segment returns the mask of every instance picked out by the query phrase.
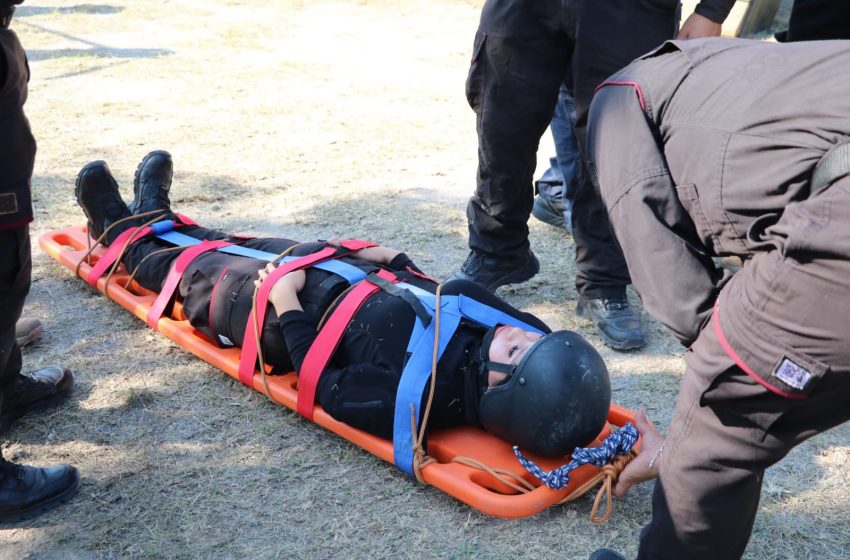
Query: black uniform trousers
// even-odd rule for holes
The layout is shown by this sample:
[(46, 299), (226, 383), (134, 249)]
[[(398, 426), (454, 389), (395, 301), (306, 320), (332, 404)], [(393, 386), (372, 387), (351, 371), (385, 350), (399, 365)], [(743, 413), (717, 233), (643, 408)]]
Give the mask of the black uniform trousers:
[[(527, 223), (533, 203), (532, 183), (539, 140), (550, 122), (567, 66), (572, 62), (573, 84), (568, 84), (576, 97), (577, 112), (576, 135), (584, 152), (588, 108), (596, 87), (608, 76), (628, 64), (633, 59), (673, 36), (678, 24), (679, 0), (486, 0), (482, 13), (467, 83), (467, 99), (477, 115), (479, 158), (476, 190), (467, 207), (470, 248), (480, 254), (507, 257), (524, 255), (529, 246)], [(593, 298), (620, 295), (630, 281), (626, 264), (609, 228), (607, 216), (586, 172), (576, 194), (573, 212), (573, 234), (576, 246), (577, 288), (582, 295)]]
[(784, 37), (784, 41), (803, 41), (833, 39), (850, 39), (850, 3), (846, 0), (794, 0), (787, 33)]
[[(716, 311), (686, 355), (687, 366), (669, 434), (660, 460), (659, 475), (653, 498), (653, 517), (642, 535), (638, 559), (738, 559), (743, 554), (754, 523), (765, 469), (781, 460), (795, 446), (814, 435), (850, 420), (850, 259), (850, 176), (808, 199), (788, 206), (762, 240), (775, 248), (756, 254), (721, 290)], [(784, 386), (784, 395), (771, 390), (747, 374), (723, 345), (730, 331), (750, 332), (746, 350), (758, 355), (778, 357), (776, 372), (786, 357), (805, 368), (806, 387), (798, 390)], [(776, 387), (775, 381), (768, 377), (765, 381)]]
[(0, 231), (0, 412), (10, 404), (8, 390), (15, 377), (20, 374), (22, 365), (21, 350), (15, 339), (15, 326), (21, 315), (26, 297), (29, 291), (31, 278), (31, 263), (29, 225), (17, 228)]

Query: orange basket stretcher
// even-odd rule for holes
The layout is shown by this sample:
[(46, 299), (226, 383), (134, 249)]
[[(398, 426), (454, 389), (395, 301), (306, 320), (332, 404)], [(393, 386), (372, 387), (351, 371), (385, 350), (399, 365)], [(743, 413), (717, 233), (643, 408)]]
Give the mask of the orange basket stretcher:
[[(432, 430), (428, 438), (427, 454), (438, 461), (421, 468), (422, 480), (486, 514), (499, 517), (514, 518), (530, 516), (561, 502), (577, 488), (587, 482), (599, 472), (599, 468), (592, 465), (583, 465), (570, 473), (570, 483), (557, 491), (542, 484), (519, 464), (510, 444), (480, 429), (468, 425), (449, 429)], [(218, 348), (193, 327), (182, 313), (182, 309), (178, 301), (170, 316), (162, 316), (157, 325), (159, 332), (208, 363), (239, 380), (240, 348)], [(101, 246), (94, 250), (89, 259), (83, 260), (90, 244), (85, 227), (77, 226), (44, 233), (39, 240), (39, 245), (46, 253), (84, 279), (105, 250)], [(112, 276), (106, 293), (107, 276), (100, 277), (96, 288), (144, 322), (157, 294), (141, 287), (133, 281), (125, 288), (129, 275), (121, 265)], [(390, 463), (393, 463), (393, 443), (337, 421), (315, 404), (313, 421)], [(284, 375), (264, 376), (257, 369), (254, 373), (252, 388), (263, 394), (267, 386), (271, 399), (295, 412), (297, 405), (297, 375), (293, 372)], [(456, 456), (469, 457), (493, 469), (515, 472), (535, 488), (525, 494), (489, 472), (463, 463), (451, 461)], [(612, 403), (608, 415), (608, 423), (590, 446), (598, 446), (611, 432), (611, 425), (620, 427), (635, 420), (633, 412)], [(554, 469), (569, 461), (569, 457), (545, 457), (531, 455), (532, 459), (544, 470)]]

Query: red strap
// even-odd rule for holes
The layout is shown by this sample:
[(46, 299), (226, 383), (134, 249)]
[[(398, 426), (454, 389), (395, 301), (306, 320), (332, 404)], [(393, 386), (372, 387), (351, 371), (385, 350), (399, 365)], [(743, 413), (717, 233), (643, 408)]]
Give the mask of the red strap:
[(188, 217), (182, 214), (177, 213), (173, 214), (179, 219), (182, 225), (193, 226), (198, 226), (198, 225), (195, 221)]
[(125, 247), (127, 240), (136, 234), (133, 238), (134, 242), (149, 235), (153, 232), (152, 228), (148, 227), (141, 229), (137, 227), (131, 227), (120, 234), (112, 243), (107, 251), (92, 268), (86, 278), (86, 282), (93, 287), (96, 287), (98, 280), (102, 277), (106, 270), (112, 266)]
[(260, 286), (257, 292), (254, 305), (249, 315), (244, 335), (239, 367), (239, 380), (250, 387), (252, 383), (258, 355), (257, 341), (254, 335), (254, 318), (256, 313), (257, 323), (262, 331), (268, 303), (268, 296), (271, 289), (279, 278), (290, 272), (311, 266), (316, 263), (333, 257), (336, 251), (335, 247), (327, 247), (322, 250), (282, 264), (270, 274)]
[(355, 252), (367, 248), (379, 246), (375, 243), (361, 240), (353, 239), (351, 240), (345, 240), (341, 241), (339, 245), (344, 248), (350, 251)]
[(211, 241), (205, 240), (198, 244), (184, 249), (174, 262), (170, 271), (163, 284), (161, 291), (148, 312), (146, 321), (151, 328), (158, 331), (158, 322), (171, 299), (183, 274), (190, 263), (201, 254), (226, 246), (232, 245), (232, 243), (224, 240)]
[[(367, 281), (363, 281), (358, 284), (342, 301), (330, 316), (312, 344), (305, 357), (298, 375), (297, 412), (306, 418), (312, 420), (318, 381), (340, 341), (345, 330), (356, 312), (369, 296), (381, 288)], [(382, 269), (377, 275), (392, 282), (400, 281), (394, 274)]]

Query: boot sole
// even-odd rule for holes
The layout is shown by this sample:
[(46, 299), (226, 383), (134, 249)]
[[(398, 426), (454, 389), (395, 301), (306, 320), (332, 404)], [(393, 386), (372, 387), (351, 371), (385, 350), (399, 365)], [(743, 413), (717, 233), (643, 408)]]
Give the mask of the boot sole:
[(168, 151), (162, 150), (156, 150), (147, 154), (139, 163), (134, 173), (134, 189), (133, 187), (134, 198), (130, 206), (131, 213), (136, 214), (141, 203), (139, 199), (140, 181), (140, 175), (142, 167), (147, 163), (149, 159), (155, 156), (165, 156), (171, 159), (171, 155)]
[(489, 291), (493, 292), (500, 287), (513, 284), (523, 283), (534, 277), (539, 271), (539, 261), (535, 258), (531, 264), (530, 270), (523, 268), (512, 271), (486, 284), (463, 272), (459, 271), (449, 278), (449, 280), (458, 279), (474, 282), (482, 286)]
[(70, 500), (79, 490), (81, 481), (79, 472), (76, 472), (74, 483), (59, 494), (41, 502), (34, 504), (23, 510), (9, 513), (0, 513), (0, 523), (6, 523), (24, 521), (33, 518)]
[[(87, 219), (87, 232), (92, 239), (96, 239), (100, 236), (94, 236), (92, 233), (92, 226), (93, 222), (85, 206), (80, 203), (80, 185), (81, 179), (84, 173), (96, 167), (106, 166), (106, 162), (103, 160), (97, 160), (84, 165), (78, 173), (75, 182), (74, 195), (78, 205), (83, 211)], [(103, 242), (104, 247), (109, 245), (107, 243)]]

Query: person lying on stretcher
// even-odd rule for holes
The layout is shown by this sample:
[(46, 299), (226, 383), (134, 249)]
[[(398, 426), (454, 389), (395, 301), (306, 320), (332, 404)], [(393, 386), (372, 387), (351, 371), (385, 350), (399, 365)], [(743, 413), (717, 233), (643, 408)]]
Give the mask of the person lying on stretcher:
[[(593, 440), (604, 426), (610, 402), (610, 385), (606, 366), (594, 348), (575, 332), (553, 332), (534, 315), (519, 311), (475, 283), (456, 279), (441, 286), (441, 297), (462, 295), (485, 305), (490, 317), (503, 317), (491, 327), (463, 316), (438, 362), (435, 393), (428, 424), (435, 429), (471, 423), (525, 450), (544, 455), (565, 455)], [(317, 401), (331, 417), (380, 437), (392, 438), (395, 399), (403, 369), (412, 352), (408, 347), (417, 321), (423, 322), (422, 294), (435, 294), (438, 284), (427, 278), (403, 252), (384, 247), (370, 247), (350, 252), (336, 240), (302, 243), (286, 239), (240, 237), (194, 225), (181, 225), (178, 232), (200, 240), (228, 240), (243, 247), (278, 255), (303, 256), (331, 246), (337, 247), (338, 261), (367, 273), (370, 282), (380, 270), (391, 272), (402, 284), (385, 284), (365, 301), (348, 324), (316, 388)], [(256, 284), (262, 282), (277, 265), (264, 260), (215, 251), (201, 254), (186, 267), (177, 290), (190, 324), (223, 347), (243, 345)], [(274, 313), (267, 313), (260, 333), (263, 358), (277, 372), (300, 371), (325, 315), (333, 311), (350, 285), (343, 276), (315, 267), (288, 273), (275, 283), (268, 296)], [(169, 197), (173, 168), (171, 156), (163, 150), (149, 153), (136, 168), (133, 202), (129, 208), (122, 199), (117, 184), (105, 162), (96, 161), (83, 166), (76, 180), (75, 195), (87, 218), (89, 235), (108, 246), (124, 231), (152, 220), (182, 220), (171, 211)], [(158, 293), (181, 250), (153, 235), (130, 243), (121, 259), (142, 287)]]

